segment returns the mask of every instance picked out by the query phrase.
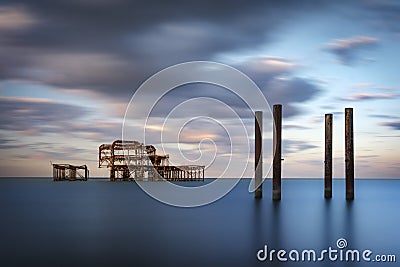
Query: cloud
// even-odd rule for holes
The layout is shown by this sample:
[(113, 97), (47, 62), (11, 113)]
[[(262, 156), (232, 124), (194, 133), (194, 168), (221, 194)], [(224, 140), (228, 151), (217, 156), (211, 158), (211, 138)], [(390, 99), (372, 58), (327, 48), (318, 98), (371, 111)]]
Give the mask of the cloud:
[(298, 103), (303, 103), (316, 97), (321, 90), (319, 82), (309, 79), (298, 77), (296, 77), (296, 70), (302, 67), (286, 57), (262, 56), (258, 57), (254, 57), (242, 62), (236, 63), (234, 66), (248, 75), (260, 88), (263, 92), (270, 105), (277, 104), (284, 104), (283, 113), (283, 117), (289, 117), (297, 115), (302, 111), (295, 106)]
[(365, 21), (367, 25), (374, 28), (375, 30), (384, 31), (391, 33), (398, 34), (400, 33), (400, 26), (398, 22), (400, 18), (400, 5), (398, 1), (394, 1), (368, 0), (362, 0), (364, 1), (359, 1), (364, 8), (370, 12), (366, 13), (363, 13), (363, 17), (359, 18)]
[(311, 143), (305, 141), (293, 140), (285, 140), (282, 142), (283, 154), (285, 154), (298, 153), (303, 152), (306, 150), (317, 148), (319, 148), (319, 146), (311, 144)]
[(61, 124), (66, 122), (75, 120), (89, 113), (86, 108), (79, 106), (67, 104), (46, 99), (33, 98), (13, 97), (8, 97), (0, 96), (0, 111), (2, 114), (0, 121), (1, 129), (31, 133), (44, 130), (48, 132), (52, 131), (54, 126), (60, 130)]
[(357, 83), (350, 86), (351, 89), (367, 91), (366, 90), (386, 91), (393, 91), (397, 89), (393, 87), (380, 87), (372, 83), (368, 82), (364, 82), (362, 83)]
[(395, 130), (400, 130), (400, 121), (394, 121), (390, 122), (385, 122), (381, 123), (381, 125), (389, 127)]
[(37, 66), (37, 68), (25, 71), (24, 74), (25, 78), (32, 80), (41, 80), (46, 83), (69, 88), (73, 88), (78, 84), (84, 88), (100, 89), (109, 88), (113, 86), (121, 86), (130, 82), (130, 74), (135, 71), (135, 65), (114, 54), (100, 53), (90, 53), (74, 52), (72, 53), (47, 53), (40, 55), (31, 55), (31, 62), (32, 66)]
[(0, 6), (0, 33), (5, 31), (9, 31), (22, 30), (27, 29), (37, 24), (40, 20), (25, 8), (20, 5), (6, 5), (4, 6)]
[(287, 58), (282, 57), (270, 56), (260, 56), (258, 57), (253, 57), (244, 61), (235, 64), (235, 67), (242, 69), (251, 75), (253, 79), (260, 81), (268, 80), (276, 76), (279, 76), (287, 74), (292, 73), (298, 65), (294, 62)]
[(341, 100), (346, 101), (361, 101), (370, 100), (389, 99), (394, 99), (398, 97), (398, 94), (378, 94), (370, 93), (367, 93), (363, 94), (357, 94), (353, 95), (350, 97), (346, 98), (342, 98)]
[(356, 62), (359, 58), (358, 56), (361, 51), (373, 48), (379, 43), (379, 39), (374, 37), (368, 36), (357, 36), (352, 38), (344, 39), (336, 39), (327, 44), (327, 50), (336, 55), (341, 63), (346, 65), (350, 65)]
[(289, 124), (285, 124), (287, 125), (283, 125), (284, 130), (285, 129), (289, 129), (302, 130), (310, 129), (310, 127), (299, 125)]
[(352, 89), (361, 90), (369, 89), (374, 87), (374, 84), (369, 82), (363, 82), (359, 83), (356, 83), (351, 85), (351, 87)]
[[(296, 77), (296, 71), (300, 66), (289, 59), (281, 57), (261, 56), (251, 58), (244, 61), (236, 62), (233, 66), (247, 75), (257, 84), (271, 106), (279, 103), (284, 105), (283, 112), (283, 117), (289, 117), (298, 115), (303, 111), (295, 104), (304, 103), (313, 99), (321, 92), (320, 84), (314, 80)], [(174, 110), (174, 117), (186, 117), (192, 114), (199, 114), (216, 118), (232, 118), (232, 112), (217, 101), (219, 101), (225, 104), (234, 110), (238, 114), (240, 118), (253, 118), (252, 112), (243, 100), (250, 97), (245, 95), (239, 96), (222, 87), (214, 85), (202, 83), (195, 83), (178, 87), (172, 90), (159, 101), (152, 111), (151, 116), (155, 116), (164, 118), (176, 107), (186, 101), (190, 100), (190, 105), (189, 103), (179, 106), (179, 109)], [(196, 100), (196, 98), (203, 98), (205, 97), (215, 99), (215, 102), (202, 99)], [(136, 105), (148, 106), (149, 103), (136, 103)]]
[(289, 78), (279, 78), (277, 77), (268, 82), (263, 88), (264, 93), (268, 100), (272, 103), (279, 103), (283, 104), (283, 116), (288, 117), (297, 115), (301, 113), (301, 110), (295, 105), (298, 103), (303, 103), (312, 99), (321, 91), (320, 87), (311, 80), (301, 78), (297, 77)]
[[(0, 96), (0, 111), (2, 115), (0, 118), (0, 126), (3, 131), (8, 132), (15, 132), (26, 135), (58, 134), (63, 137), (70, 136), (79, 136), (87, 140), (98, 141), (103, 141), (108, 138), (112, 140), (117, 137), (121, 136), (122, 122), (113, 120), (103, 119), (93, 117), (95, 111), (89, 108), (78, 105), (65, 103), (47, 99), (39, 98), (15, 97), (10, 97)], [(10, 139), (10, 134), (4, 136), (4, 140)]]
[[(57, 4), (50, 1), (33, 2), (20, 0), (9, 6), (0, 5), (6, 15), (14, 17), (13, 13), (24, 13), (22, 17), (37, 18), (46, 23), (37, 23), (32, 27), (26, 27), (28, 19), (18, 19), (16, 25), (25, 25), (25, 31), (5, 31), (0, 42), (0, 57), (2, 61), (0, 69), (0, 79), (29, 79), (64, 88), (86, 88), (106, 93), (112, 96), (130, 96), (133, 89), (137, 88), (144, 80), (163, 68), (181, 62), (195, 60), (212, 60), (220, 54), (247, 49), (253, 49), (272, 41), (279, 29), (290, 23), (295, 19), (307, 16), (309, 11), (319, 10), (329, 6), (330, 0), (315, 6), (313, 0), (302, 1), (301, 6), (295, 0), (283, 1), (257, 1), (250, 4), (244, 1), (227, 4), (208, 0), (204, 1), (160, 1), (150, 4), (145, 1), (104, 1), (100, 3), (88, 1), (67, 1)], [(293, 67), (289, 62), (271, 57), (264, 59), (264, 72), (289, 69)]]
[[(153, 6), (140, 1), (135, 3), (106, 1), (99, 4), (70, 1), (57, 5), (52, 2), (40, 2), (34, 4), (30, 1), (20, 1), (11, 6), (14, 10), (22, 10), (34, 18), (39, 18), (47, 23), (38, 23), (22, 32), (7, 31), (3, 36), (9, 41), (0, 43), (0, 56), (2, 60), (0, 68), (0, 80), (21, 79), (51, 85), (64, 90), (81, 88), (103, 93), (104, 97), (128, 99), (143, 81), (162, 68), (178, 63), (191, 60), (211, 60), (222, 54), (247, 49), (253, 49), (272, 41), (276, 32), (296, 18), (306, 17), (310, 10), (318, 10), (330, 6), (330, 0), (314, 6), (313, 1), (303, 1), (300, 8), (297, 1), (271, 2), (260, 1), (249, 4), (245, 1), (227, 5), (208, 0), (204, 1), (179, 3), (180, 9), (174, 8), (177, 3), (161, 1), (157, 3), (157, 16), (154, 16)], [(295, 77), (294, 72), (301, 66), (289, 59), (270, 55), (253, 58), (233, 65), (243, 71), (259, 84), (270, 103), (284, 103), (284, 117), (293, 116), (301, 111), (294, 104), (306, 102), (316, 96), (319, 86), (313, 81)], [(243, 104), (234, 97), (221, 92), (215, 93), (203, 86), (199, 89), (187, 90), (185, 95), (173, 94), (168, 98), (173, 104), (177, 99), (186, 100), (190, 92), (191, 97), (206, 95), (224, 100), (227, 104), (242, 110)]]
[(400, 119), (398, 118), (400, 117), (391, 115), (377, 114), (371, 114), (373, 115), (369, 115), (369, 117), (376, 118), (391, 119)]

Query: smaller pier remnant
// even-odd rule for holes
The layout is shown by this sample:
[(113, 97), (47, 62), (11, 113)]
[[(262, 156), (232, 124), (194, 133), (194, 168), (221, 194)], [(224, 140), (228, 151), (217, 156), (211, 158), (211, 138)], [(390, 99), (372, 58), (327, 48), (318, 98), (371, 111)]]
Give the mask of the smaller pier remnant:
[(56, 181), (87, 181), (87, 180), (89, 176), (89, 171), (87, 167), (87, 165), (80, 165), (80, 166), (68, 164), (52, 164), (53, 168), (53, 180)]

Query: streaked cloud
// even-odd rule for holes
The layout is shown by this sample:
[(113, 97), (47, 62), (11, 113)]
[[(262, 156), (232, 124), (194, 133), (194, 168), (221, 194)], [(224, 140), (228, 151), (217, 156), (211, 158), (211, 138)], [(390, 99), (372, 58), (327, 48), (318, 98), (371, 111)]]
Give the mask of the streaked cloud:
[(114, 85), (119, 85), (124, 82), (129, 82), (130, 73), (134, 72), (134, 64), (125, 60), (117, 55), (105, 53), (78, 52), (72, 53), (53, 53), (40, 53), (37, 55), (31, 55), (31, 59), (30, 64), (35, 67), (30, 72), (26, 71), (21, 74), (31, 80), (37, 80), (46, 83), (75, 89), (76, 84), (83, 88), (90, 88), (95, 89), (99, 87), (106, 87)]
[(238, 66), (243, 68), (250, 73), (255, 76), (260, 75), (280, 75), (292, 72), (296, 68), (297, 64), (289, 59), (283, 57), (269, 56), (261, 56), (259, 57), (255, 57), (239, 63)]
[(389, 87), (379, 86), (373, 83), (369, 82), (364, 82), (360, 83), (352, 84), (350, 87), (351, 89), (363, 91), (371, 90), (382, 91), (391, 92), (389, 91), (394, 91), (397, 89), (394, 87)]
[(0, 110), (2, 114), (0, 121), (1, 128), (4, 130), (20, 131), (30, 133), (33, 131), (46, 132), (53, 131), (56, 123), (57, 130), (60, 130), (61, 124), (67, 122), (73, 121), (83, 116), (88, 113), (87, 109), (80, 106), (67, 104), (46, 99), (19, 97), (10, 97), (0, 96)]
[(299, 103), (304, 103), (316, 97), (321, 91), (320, 86), (311, 80), (297, 77), (289, 78), (279, 78), (277, 77), (268, 82), (263, 88), (264, 93), (269, 100), (273, 103), (280, 103), (284, 105), (283, 112), (283, 117), (289, 117), (301, 114), (302, 110), (295, 105)]
[(301, 125), (287, 124), (282, 126), (283, 128), (284, 129), (288, 129), (303, 130), (310, 129), (310, 127), (305, 126)]
[(8, 5), (0, 6), (0, 31), (9, 31), (22, 30), (27, 29), (37, 24), (40, 20), (27, 9), (24, 6), (16, 4), (18, 5)]
[(317, 81), (296, 76), (296, 71), (301, 69), (301, 65), (296, 63), (288, 58), (267, 56), (259, 56), (234, 64), (238, 69), (243, 71), (256, 82), (270, 103), (280, 103), (284, 105), (283, 114), (284, 117), (289, 117), (301, 114), (300, 109), (296, 107), (296, 104), (303, 103), (313, 99), (321, 92), (321, 84)]
[(356, 94), (351, 96), (347, 98), (343, 98), (340, 100), (347, 101), (359, 101), (370, 100), (389, 99), (394, 99), (398, 97), (400, 95), (396, 94), (384, 94), (370, 93), (367, 93), (363, 94)]
[(336, 39), (327, 44), (327, 50), (337, 56), (339, 60), (342, 64), (349, 65), (355, 62), (359, 59), (359, 55), (361, 51), (375, 47), (379, 43), (379, 39), (375, 37), (367, 36), (357, 36), (352, 38), (342, 39)]
[(297, 140), (284, 140), (282, 143), (283, 154), (289, 154), (296, 153), (300, 153), (310, 149), (318, 148), (319, 146), (316, 145), (311, 143), (312, 142)]
[(400, 121), (394, 121), (390, 122), (385, 122), (381, 123), (381, 125), (389, 127), (395, 130), (400, 130)]
[(88, 140), (96, 140), (100, 141), (106, 139), (119, 137), (121, 133), (122, 125), (121, 121), (112, 121), (88, 118), (89, 115), (93, 115), (94, 111), (86, 107), (47, 99), (19, 97), (8, 97), (0, 96), (0, 110), (2, 114), (0, 121), (0, 126), (3, 131), (9, 131), (29, 136), (37, 136), (45, 134), (53, 134), (69, 136), (79, 136)]
[[(294, 18), (306, 16), (308, 11), (320, 10), (331, 4), (328, 0), (315, 6), (312, 0), (302, 1), (300, 10), (296, 0), (282, 2), (260, 1), (249, 4), (243, 1), (228, 4), (222, 3), (217, 4), (213, 1), (180, 2), (178, 9), (175, 2), (156, 1), (150, 5), (143, 1), (136, 2), (102, 1), (101, 3), (89, 1), (67, 1), (61, 4), (53, 2), (35, 2), (22, 0), (17, 2), (18, 8), (0, 5), (4, 9), (5, 22), (19, 20), (8, 17), (23, 17), (21, 25), (26, 25), (30, 18), (39, 18), (45, 22), (36, 24), (34, 28), (23, 32), (8, 31), (3, 34), (0, 43), (0, 57), (2, 61), (0, 71), (0, 79), (30, 79), (64, 88), (84, 88), (114, 96), (127, 97), (147, 78), (164, 67), (190, 60), (212, 60), (221, 53), (253, 48), (266, 42), (273, 40), (276, 29), (286, 24)], [(293, 64), (278, 57), (264, 58), (264, 72), (291, 69)], [(155, 16), (155, 5), (157, 12)]]
[(379, 31), (387, 31), (396, 34), (400, 34), (400, 26), (398, 22), (400, 18), (400, 3), (396, 0), (362, 0), (361, 3), (369, 12), (360, 18), (367, 24), (371, 27)]

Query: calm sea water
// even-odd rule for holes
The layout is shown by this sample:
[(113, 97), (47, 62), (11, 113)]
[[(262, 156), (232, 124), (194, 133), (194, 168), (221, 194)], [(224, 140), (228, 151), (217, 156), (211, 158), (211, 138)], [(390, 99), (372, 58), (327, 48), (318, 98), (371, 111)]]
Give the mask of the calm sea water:
[[(0, 266), (194, 266), (399, 266), (400, 258), (400, 180), (356, 180), (356, 199), (350, 203), (344, 200), (344, 180), (334, 180), (334, 198), (327, 202), (323, 197), (323, 181), (319, 179), (284, 179), (282, 186), (282, 199), (278, 204), (271, 201), (271, 181), (264, 182), (264, 198), (258, 202), (247, 190), (249, 181), (244, 179), (225, 197), (209, 205), (196, 208), (178, 208), (163, 204), (146, 195), (134, 182), (112, 182), (105, 180), (91, 180), (87, 182), (54, 182), (50, 179), (5, 179), (0, 179)], [(329, 261), (326, 257), (323, 262), (280, 262), (276, 259), (260, 262), (255, 255), (266, 245), (271, 249), (297, 250), (312, 249), (318, 252), (329, 247), (337, 249), (336, 241), (340, 238), (346, 239), (348, 245), (346, 249), (371, 250), (374, 255), (396, 255), (397, 263)]]

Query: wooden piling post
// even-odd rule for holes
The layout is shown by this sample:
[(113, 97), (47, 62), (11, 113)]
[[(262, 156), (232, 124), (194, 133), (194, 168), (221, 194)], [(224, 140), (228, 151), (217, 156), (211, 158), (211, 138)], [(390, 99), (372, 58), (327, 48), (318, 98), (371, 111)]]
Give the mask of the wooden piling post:
[(332, 125), (333, 115), (331, 114), (325, 114), (325, 151), (324, 172), (325, 187), (324, 194), (325, 198), (332, 198)]
[(262, 171), (263, 173), (262, 166), (263, 162), (262, 153), (262, 120), (263, 115), (262, 111), (256, 111), (255, 114), (255, 198), (262, 198)]
[(346, 176), (346, 200), (354, 200), (354, 151), (353, 128), (353, 108), (346, 108), (345, 111), (345, 166), (346, 172), (345, 170)]
[(281, 200), (281, 144), (282, 122), (282, 105), (278, 104), (273, 106), (274, 128), (274, 133), (273, 137), (274, 141), (274, 148), (273, 169), (273, 200)]

